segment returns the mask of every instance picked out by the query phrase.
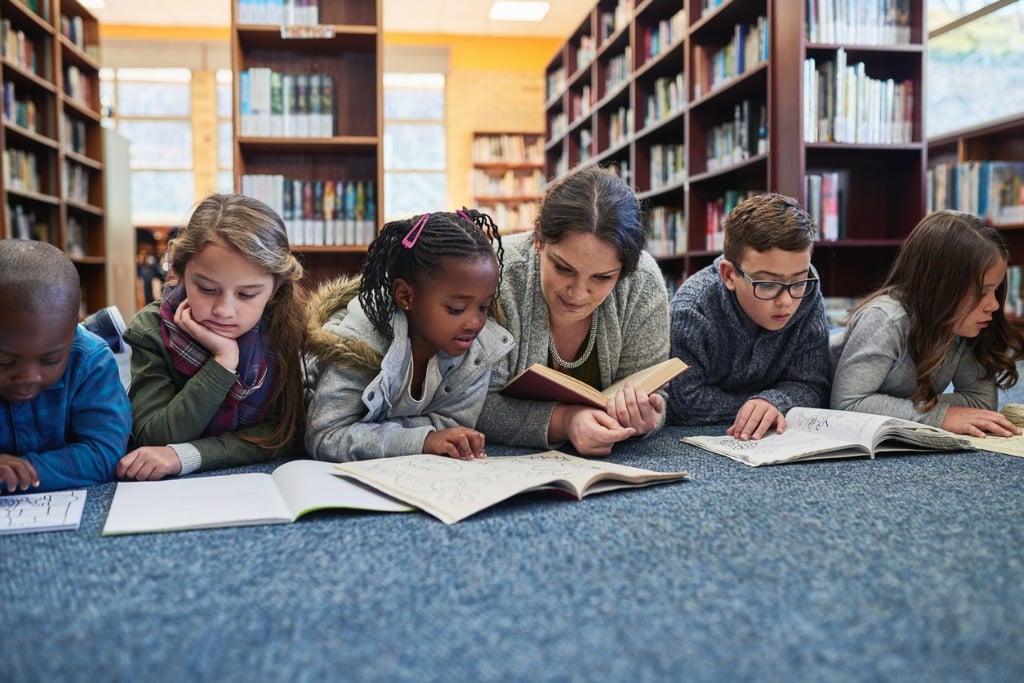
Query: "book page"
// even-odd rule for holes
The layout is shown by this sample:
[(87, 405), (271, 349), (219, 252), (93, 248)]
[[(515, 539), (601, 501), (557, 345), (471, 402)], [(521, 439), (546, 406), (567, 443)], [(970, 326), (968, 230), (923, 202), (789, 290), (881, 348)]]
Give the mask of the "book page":
[(688, 367), (683, 361), (677, 358), (670, 358), (662, 362), (626, 377), (608, 386), (602, 393), (609, 398), (613, 397), (627, 382), (631, 382), (636, 386), (649, 394), (657, 390), (673, 378), (687, 369)]
[(985, 438), (969, 436), (962, 437), (975, 449), (982, 450), (1020, 457), (1024, 457), (1024, 435), (1007, 437), (1002, 437), (991, 435), (984, 437)]
[(275, 469), (272, 476), (293, 520), (308, 512), (324, 509), (341, 508), (395, 512), (414, 511), (415, 508), (356, 483), (337, 476), (332, 463), (306, 459), (289, 461)]
[(684, 437), (682, 441), (731, 458), (752, 466), (779, 464), (812, 459), (863, 456), (870, 455), (867, 449), (842, 439), (836, 439), (817, 431), (803, 432), (790, 427), (781, 434), (772, 433), (758, 440), (743, 441), (730, 436), (702, 436)]
[(589, 405), (603, 409), (607, 403), (605, 396), (598, 390), (575, 378), (540, 364), (533, 364), (510, 381), (500, 392), (506, 395), (527, 400), (555, 401), (565, 403)]
[(786, 415), (787, 431), (795, 429), (805, 432), (825, 434), (831, 438), (859, 445), (869, 451), (873, 449), (876, 434), (886, 425), (895, 426), (904, 421), (886, 416), (849, 411), (799, 407), (794, 407)]
[(599, 461), (585, 459), (555, 451), (519, 456), (497, 456), (475, 461), (465, 461), (431, 455), (414, 455), (333, 465), (339, 473), (353, 477), (388, 494), (417, 506), (448, 524), (452, 524), (492, 505), (522, 492), (548, 486), (557, 486), (578, 498), (583, 496), (588, 483), (604, 476), (612, 475), (621, 478), (635, 477), (637, 481), (653, 481), (662, 478), (682, 478), (686, 473), (660, 473)]
[(87, 493), (85, 489), (9, 495), (0, 496), (0, 535), (61, 530), (74, 530), (79, 528)]
[(240, 473), (236, 474), (138, 482), (118, 482), (102, 535), (292, 522), (292, 518), (270, 474), (262, 473)]

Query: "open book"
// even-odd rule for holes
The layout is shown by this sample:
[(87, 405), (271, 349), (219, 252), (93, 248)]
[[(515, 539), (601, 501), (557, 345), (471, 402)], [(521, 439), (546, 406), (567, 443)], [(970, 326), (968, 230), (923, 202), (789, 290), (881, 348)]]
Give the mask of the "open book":
[(829, 458), (867, 457), (874, 458), (877, 453), (907, 451), (941, 451), (970, 449), (971, 445), (967, 439), (941, 429), (910, 421), (886, 416), (848, 411), (796, 407), (785, 413), (786, 429), (782, 434), (771, 433), (759, 440), (742, 441), (729, 436), (704, 436), (684, 437), (682, 441), (734, 459), (751, 466), (769, 465)]
[(290, 523), (307, 513), (317, 510), (340, 508), (392, 512), (413, 511), (413, 508), (332, 474), (332, 463), (310, 460), (293, 460), (278, 467), (271, 473), (247, 473), (138, 482), (118, 482), (103, 531), (107, 535), (251, 525)]
[(480, 460), (468, 461), (423, 454), (334, 464), (335, 472), (355, 479), (388, 495), (417, 507), (448, 524), (452, 524), (517, 494), (537, 490), (561, 491), (578, 499), (593, 493), (688, 479), (687, 472), (659, 472), (596, 460), (590, 460), (555, 451), (519, 456), (495, 456)]
[(502, 388), (501, 393), (516, 398), (588, 405), (602, 409), (606, 407), (609, 399), (628, 382), (648, 393), (654, 392), (689, 367), (679, 358), (670, 358), (655, 365), (632, 374), (614, 383), (602, 391), (598, 390), (575, 378), (541, 364), (534, 364), (513, 378)]
[(75, 530), (79, 528), (87, 495), (86, 489), (69, 490), (0, 496), (0, 535), (65, 530)]

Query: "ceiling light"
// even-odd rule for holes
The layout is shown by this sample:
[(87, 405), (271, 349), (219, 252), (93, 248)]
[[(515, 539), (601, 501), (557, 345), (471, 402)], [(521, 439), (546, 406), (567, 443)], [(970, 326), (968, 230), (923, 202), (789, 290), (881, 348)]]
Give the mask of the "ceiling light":
[(492, 5), (489, 16), (491, 20), (504, 21), (541, 21), (546, 15), (550, 7), (550, 2), (532, 2), (499, 0)]
[(79, 4), (86, 8), (91, 9), (105, 9), (106, 5), (105, 0), (79, 0)]

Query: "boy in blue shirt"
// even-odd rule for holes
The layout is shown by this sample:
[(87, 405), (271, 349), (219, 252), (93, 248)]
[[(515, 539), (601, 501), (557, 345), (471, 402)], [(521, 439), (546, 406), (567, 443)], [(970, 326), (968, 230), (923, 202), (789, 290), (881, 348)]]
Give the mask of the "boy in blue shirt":
[(55, 247), (37, 240), (0, 239), (0, 493), (24, 491), (47, 491), (86, 486), (113, 480), (118, 459), (124, 455), (131, 428), (131, 408), (109, 344), (77, 324), (80, 297), (78, 272), (65, 254)]
[(669, 384), (667, 423), (688, 425), (730, 423), (726, 433), (741, 440), (762, 438), (771, 429), (781, 433), (785, 428), (784, 414), (793, 406), (828, 407), (830, 372), (827, 323), (817, 274), (810, 262), (814, 235), (814, 222), (792, 197), (767, 192), (744, 200), (725, 218), (723, 255), (684, 282), (671, 301), (671, 355), (688, 363), (689, 369)]

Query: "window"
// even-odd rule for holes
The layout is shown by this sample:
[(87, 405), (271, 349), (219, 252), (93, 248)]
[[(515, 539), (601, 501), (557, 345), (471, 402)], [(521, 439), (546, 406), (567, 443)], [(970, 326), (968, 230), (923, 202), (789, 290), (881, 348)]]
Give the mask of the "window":
[(438, 73), (385, 73), (383, 86), (384, 129), (383, 148), (384, 170), (384, 221), (399, 219), (428, 210), (445, 207), (447, 203), (447, 177), (445, 111), (445, 75)]
[(233, 191), (232, 102), (232, 73), (230, 69), (218, 69), (216, 73), (217, 124), (217, 142), (218, 146), (217, 163), (218, 189), (222, 191)]
[(929, 137), (1012, 115), (1024, 111), (1024, 88), (1020, 87), (1020, 74), (1024, 72), (1024, 2), (1017, 0), (929, 0), (928, 7), (927, 107), (926, 132)]
[(187, 210), (195, 202), (192, 115), (192, 71), (184, 68), (106, 68), (101, 70), (101, 98), (104, 111), (110, 113), (111, 123), (130, 143), (130, 166), (132, 170), (130, 189), (133, 222), (175, 224), (181, 221)]

